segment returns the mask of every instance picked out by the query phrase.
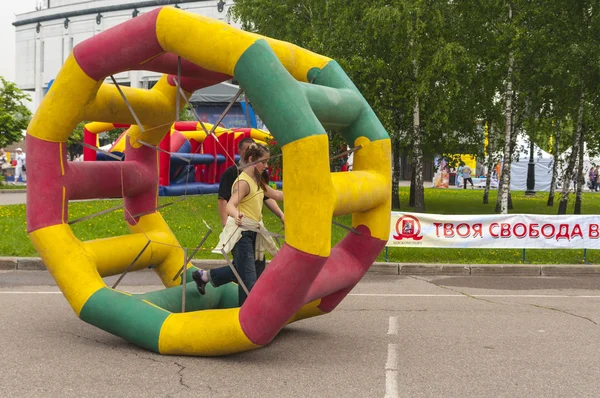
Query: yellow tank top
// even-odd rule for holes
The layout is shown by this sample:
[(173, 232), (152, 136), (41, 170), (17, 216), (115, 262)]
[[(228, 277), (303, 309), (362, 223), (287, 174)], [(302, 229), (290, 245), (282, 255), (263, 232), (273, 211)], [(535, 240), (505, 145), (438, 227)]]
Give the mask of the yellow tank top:
[[(245, 181), (249, 184), (250, 190), (249, 194), (240, 201), (239, 210), (248, 217), (258, 222), (262, 221), (262, 209), (264, 196), (264, 192), (253, 179), (252, 177), (245, 172), (241, 172), (238, 178), (235, 180), (234, 185), (239, 181)], [(234, 195), (233, 191), (231, 195)]]

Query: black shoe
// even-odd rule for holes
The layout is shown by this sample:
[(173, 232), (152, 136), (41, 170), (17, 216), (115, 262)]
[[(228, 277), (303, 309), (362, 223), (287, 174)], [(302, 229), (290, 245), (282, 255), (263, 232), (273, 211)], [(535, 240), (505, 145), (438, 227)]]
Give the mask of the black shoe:
[(205, 295), (206, 291), (206, 286), (207, 282), (202, 281), (202, 275), (201, 271), (206, 272), (202, 270), (197, 270), (192, 273), (192, 277), (195, 282), (197, 286), (198, 291), (201, 295)]

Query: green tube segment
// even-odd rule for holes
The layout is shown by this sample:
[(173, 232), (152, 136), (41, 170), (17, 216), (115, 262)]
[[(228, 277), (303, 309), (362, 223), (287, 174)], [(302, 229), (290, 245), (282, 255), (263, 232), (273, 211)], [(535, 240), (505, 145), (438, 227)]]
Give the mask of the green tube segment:
[(170, 312), (108, 288), (101, 288), (87, 300), (81, 311), (80, 316), (82, 320), (139, 346), (158, 353), (158, 344), (161, 328)]
[[(239, 306), (238, 291), (237, 285), (230, 283), (215, 289), (211, 284), (206, 284), (206, 295), (199, 295), (195, 282), (186, 283), (186, 312), (214, 309), (234, 308)], [(173, 313), (180, 313), (182, 308), (182, 286), (178, 286), (143, 294), (133, 295), (135, 299), (147, 301)]]
[(309, 104), (317, 118), (326, 129), (335, 130), (337, 131), (349, 126), (360, 116), (364, 108), (362, 97), (355, 92), (349, 89), (338, 89), (306, 83), (298, 82), (299, 86), (308, 100)]
[(278, 143), (282, 145), (313, 135), (326, 134), (323, 126), (339, 131), (349, 145), (353, 146), (358, 137), (364, 136), (373, 141), (389, 139), (387, 132), (367, 102), (336, 61), (330, 61), (323, 69), (313, 68), (308, 72), (308, 80), (315, 84), (298, 83), (283, 66), (266, 41), (261, 39), (252, 44), (240, 57), (234, 69), (234, 74), (258, 113), (275, 137)]
[(234, 69), (235, 78), (239, 81), (252, 105), (273, 134), (279, 145), (283, 146), (288, 143), (313, 135), (324, 135), (326, 132), (312, 110), (304, 93), (297, 81), (291, 76), (281, 63), (265, 40), (261, 39), (257, 41), (248, 48), (239, 59)]
[[(83, 307), (80, 316), (82, 320), (139, 346), (158, 353), (158, 342), (162, 326), (167, 317), (172, 313), (181, 313), (182, 305), (182, 286), (169, 288), (142, 294), (129, 295), (107, 288), (100, 289), (89, 298)], [(238, 307), (238, 286), (232, 283), (216, 288), (209, 284), (206, 287), (206, 295), (199, 295), (195, 282), (189, 282), (186, 287), (186, 312), (215, 309), (221, 309)]]
[(389, 135), (379, 120), (370, 106), (356, 87), (336, 61), (330, 61), (323, 69), (313, 68), (308, 72), (308, 80), (313, 82), (316, 85), (326, 86), (342, 90), (350, 90), (360, 97), (362, 104), (363, 110), (360, 116), (349, 126), (340, 130), (340, 133), (344, 138), (348, 145), (353, 146), (357, 138), (362, 136), (366, 137), (371, 141), (389, 139)]

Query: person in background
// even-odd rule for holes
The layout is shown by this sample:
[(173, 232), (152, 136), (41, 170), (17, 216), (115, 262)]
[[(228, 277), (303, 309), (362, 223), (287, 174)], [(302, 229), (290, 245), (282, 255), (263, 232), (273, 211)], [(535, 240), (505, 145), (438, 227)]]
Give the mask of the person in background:
[(8, 167), (9, 165), (8, 159), (4, 150), (5, 149), (0, 149), (0, 172), (3, 177), (4, 173), (4, 169)]
[(16, 148), (16, 164), (14, 180), (13, 184), (16, 184), (20, 176), (25, 184), (27, 179), (26, 172), (26, 156), (24, 152), (23, 152), (21, 148)]
[[(221, 176), (218, 194), (218, 210), (222, 226), (225, 226), (228, 217), (226, 209), (227, 204), (231, 197), (232, 187), (239, 174), (238, 165), (234, 165), (229, 167)], [(284, 223), (284, 214), (275, 200), (271, 199), (265, 195), (264, 200), (266, 207)], [(241, 158), (240, 163), (243, 161), (245, 153), (249, 146), (255, 143), (253, 139), (246, 137), (239, 141), (238, 146), (238, 151)], [(267, 173), (265, 169), (264, 173)]]
[[(347, 162), (347, 171), (352, 171), (353, 169), (353, 158), (354, 152), (353, 152), (349, 154), (348, 158), (346, 164)], [(349, 147), (348, 150), (350, 149)]]
[(467, 183), (471, 182), (470, 183), (473, 190), (474, 189), (474, 185), (471, 176), (471, 170), (468, 166), (464, 166), (462, 170), (463, 184), (463, 189), (466, 189), (467, 187)]
[(592, 166), (590, 170), (588, 175), (590, 183), (590, 188), (592, 191), (596, 191), (597, 185), (597, 183), (598, 171), (596, 166)]
[(462, 185), (462, 172), (464, 167), (464, 163), (460, 162), (459, 166), (457, 170), (456, 179), (456, 186), (460, 188)]

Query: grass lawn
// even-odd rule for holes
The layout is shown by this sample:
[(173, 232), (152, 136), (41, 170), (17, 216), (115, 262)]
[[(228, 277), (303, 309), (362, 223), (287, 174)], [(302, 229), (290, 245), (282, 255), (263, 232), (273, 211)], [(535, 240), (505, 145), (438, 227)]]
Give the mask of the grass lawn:
[(1, 185), (0, 183), (0, 190), (21, 190), (26, 189), (26, 185), (22, 184), (16, 185), (6, 183), (2, 183)]
[[(214, 231), (195, 258), (223, 258), (209, 251), (217, 244), (220, 231), (220, 224), (217, 211), (216, 195), (194, 196), (161, 210), (163, 216), (182, 245), (192, 248), (196, 246), (207, 231), (203, 218)], [(389, 260), (396, 262), (439, 263), (520, 263), (522, 256), (522, 249), (450, 249), (416, 248), (389, 248)], [(496, 200), (496, 192), (490, 192), (490, 205), (482, 205), (483, 190), (425, 189), (426, 212), (444, 214), (493, 214)], [(38, 256), (26, 234), (25, 205), (0, 206), (0, 256)], [(74, 232), (82, 241), (128, 234), (128, 230), (123, 219), (123, 209), (72, 225)], [(581, 263), (583, 259), (583, 250), (558, 250), (528, 249), (527, 254), (527, 263)], [(513, 193), (514, 213), (545, 214), (557, 214), (558, 203), (553, 207), (546, 207), (547, 193), (541, 193), (534, 197), (526, 197), (522, 191)], [(70, 220), (75, 220), (118, 205), (123, 202), (119, 199), (73, 202), (69, 204)], [(585, 214), (600, 214), (600, 194), (585, 193), (583, 199), (583, 210)], [(269, 211), (265, 210), (265, 224), (270, 231), (276, 232), (281, 229), (281, 223)], [(332, 243), (337, 243), (348, 232), (339, 227), (332, 225)], [(409, 190), (403, 187), (400, 191), (402, 210), (410, 211), (408, 203)], [(587, 260), (595, 264), (600, 263), (600, 250), (590, 250), (587, 254)], [(341, 216), (336, 220), (346, 225), (351, 225), (351, 216)], [(160, 198), (159, 203), (163, 204), (180, 200), (180, 198)], [(568, 211), (572, 214), (574, 199), (573, 195)], [(383, 252), (378, 259), (383, 261)], [(310, 222), (309, 215), (306, 222)]]

